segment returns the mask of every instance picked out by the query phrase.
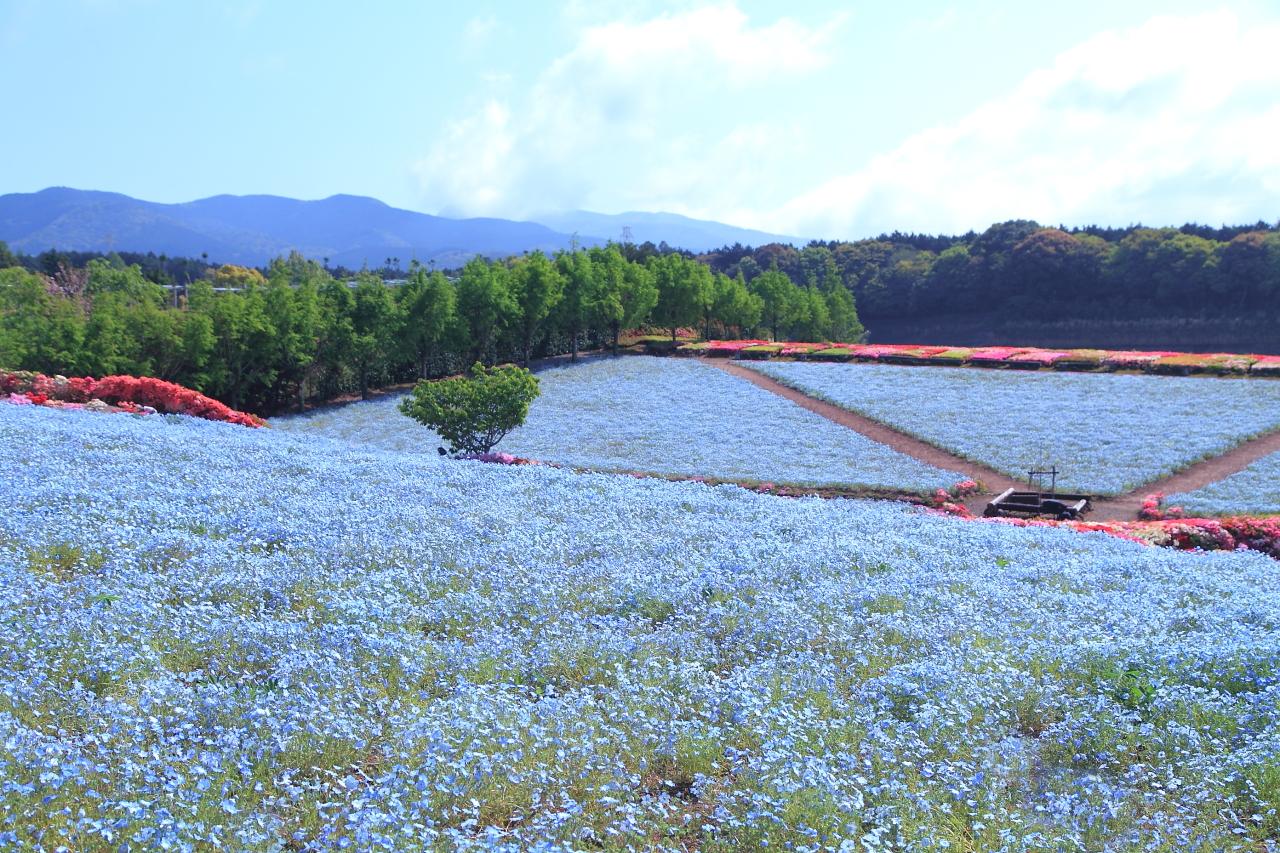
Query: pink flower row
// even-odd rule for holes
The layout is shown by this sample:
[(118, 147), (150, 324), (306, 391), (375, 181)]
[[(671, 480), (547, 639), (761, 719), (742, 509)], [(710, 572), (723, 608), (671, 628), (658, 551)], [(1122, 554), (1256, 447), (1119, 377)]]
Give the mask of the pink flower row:
[(717, 355), (734, 355), (752, 347), (768, 347), (764, 354), (815, 360), (914, 361), (937, 364), (977, 364), (1030, 367), (1056, 366), (1071, 369), (1135, 370), (1149, 372), (1202, 372), (1243, 374), (1280, 377), (1280, 355), (1159, 351), (1075, 349), (1071, 350), (1013, 346), (959, 347), (906, 344), (862, 344), (803, 342), (772, 342), (753, 339), (737, 341), (712, 340), (706, 343), (683, 347), (687, 352)]

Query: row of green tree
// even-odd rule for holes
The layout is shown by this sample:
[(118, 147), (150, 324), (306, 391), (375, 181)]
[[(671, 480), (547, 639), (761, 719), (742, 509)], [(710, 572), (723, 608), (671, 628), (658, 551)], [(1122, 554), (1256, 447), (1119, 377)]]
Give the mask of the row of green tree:
[(757, 248), (729, 247), (701, 256), (715, 271), (751, 279), (773, 266), (794, 280), (830, 288), (838, 282), (851, 291), (868, 320), (980, 313), (1012, 318), (1109, 317), (1133, 318), (1274, 315), (1280, 312), (1280, 231), (1261, 222), (1253, 226), (1213, 229), (1190, 225), (1179, 228), (1076, 229), (1048, 228), (1031, 221), (1010, 221), (961, 237), (896, 234), (855, 242), (814, 242), (802, 248), (773, 244)]
[(49, 275), (14, 266), (0, 271), (0, 366), (71, 375), (133, 374), (155, 376), (197, 388), (236, 407), (269, 413), (304, 404), (307, 399), (359, 392), (397, 381), (445, 374), (477, 361), (492, 363), (579, 350), (583, 345), (616, 345), (623, 331), (646, 325), (662, 327), (675, 339), (680, 328), (695, 327), (706, 336), (748, 336), (855, 341), (864, 335), (850, 291), (829, 281), (801, 287), (778, 269), (765, 270), (748, 282), (741, 274), (731, 277), (679, 253), (649, 254), (646, 261), (629, 260), (622, 247), (606, 246), (548, 256), (538, 252), (496, 262), (477, 257), (452, 277), (414, 265), (404, 282), (392, 284), (367, 271), (348, 281), (295, 253), (262, 271), (234, 266), (215, 267), (185, 286), (165, 288), (118, 258), (93, 259), (84, 268), (61, 264)]

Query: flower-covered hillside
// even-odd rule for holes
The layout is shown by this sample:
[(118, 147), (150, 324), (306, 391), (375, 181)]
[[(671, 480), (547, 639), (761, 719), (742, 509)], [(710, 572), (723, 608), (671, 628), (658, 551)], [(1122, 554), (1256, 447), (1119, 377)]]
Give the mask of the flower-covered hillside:
[(1263, 849), (1280, 834), (1280, 597), (1275, 562), (1258, 554), (1181, 554), (1098, 535), (957, 521), (889, 503), (778, 499), (737, 489), (464, 462), (424, 463), (407, 454), (357, 451), (340, 443), (193, 420), (118, 418), (0, 406), (0, 590), (6, 627), (0, 642), (0, 845), (15, 849), (215, 848), (236, 850), (550, 848), (878, 850)]
[[(966, 475), (932, 467), (828, 421), (751, 384), (696, 362), (630, 355), (619, 359), (600, 359), (539, 372), (541, 396), (533, 402), (526, 424), (505, 438), (496, 449), (525, 457), (591, 469), (811, 485), (867, 487), (919, 492), (952, 487)], [(303, 431), (391, 449), (435, 452), (440, 437), (397, 411), (395, 399), (383, 399), (303, 416), (276, 419), (273, 424), (282, 429)]]
[(422, 455), (422, 462), (437, 458), (437, 448), (446, 443), (435, 432), (401, 413), (398, 407), (406, 394), (392, 393), (368, 400), (324, 407), (302, 414), (280, 416), (272, 419), (272, 427), (279, 431), (340, 441), (373, 450), (389, 450)]
[(765, 362), (748, 366), (789, 386), (890, 425), (970, 459), (987, 464), (1015, 477), (1025, 477), (1028, 470), (1056, 464), (1063, 473), (1058, 482), (1063, 488), (1095, 494), (1113, 494), (1127, 491), (1210, 456), (1215, 456), (1260, 433), (1280, 426), (1280, 382), (1113, 374), (1033, 373), (1017, 371), (949, 370), (902, 366)]

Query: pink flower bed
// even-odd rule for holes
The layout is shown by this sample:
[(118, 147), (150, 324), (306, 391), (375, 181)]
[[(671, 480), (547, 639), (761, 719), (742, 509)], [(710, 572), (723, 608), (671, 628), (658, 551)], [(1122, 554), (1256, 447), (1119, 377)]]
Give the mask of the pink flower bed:
[[(1164, 373), (1193, 372), (1243, 374), (1280, 378), (1280, 355), (1261, 355), (1222, 353), (1185, 353), (1170, 351), (1139, 351), (1065, 350), (1007, 346), (973, 347), (955, 347), (908, 344), (866, 344), (789, 342), (781, 343), (776, 354), (783, 357), (836, 357), (845, 352), (857, 359), (880, 360), (904, 357), (932, 360), (937, 363), (993, 365), (1006, 364), (1028, 367), (1051, 367), (1088, 370), (1096, 368)], [(697, 351), (710, 355), (735, 356), (747, 348), (768, 345), (768, 341), (754, 339), (741, 341), (712, 341), (698, 345)], [(767, 357), (772, 354), (753, 350), (752, 355)]]
[(1026, 352), (1017, 353), (1008, 357), (1007, 361), (1021, 363), (1032, 363), (1040, 365), (1050, 365), (1071, 355), (1069, 352), (1046, 350), (1031, 350)]
[(999, 362), (1004, 361), (1012, 356), (1028, 352), (1028, 348), (1018, 347), (1000, 346), (996, 347), (986, 347), (975, 349), (969, 357), (970, 362)]
[(1156, 362), (1160, 359), (1180, 354), (1175, 352), (1165, 351), (1108, 351), (1102, 360), (1103, 364), (1114, 369), (1141, 369)]
[(735, 354), (746, 348), (770, 343), (769, 341), (754, 339), (748, 340), (720, 341), (710, 341), (706, 351), (710, 355), (720, 354)]
[(1280, 376), (1280, 356), (1259, 356), (1250, 367), (1249, 373), (1270, 376)]
[(828, 344), (822, 343), (787, 342), (783, 344), (782, 348), (779, 354), (785, 356), (805, 355), (832, 346)]

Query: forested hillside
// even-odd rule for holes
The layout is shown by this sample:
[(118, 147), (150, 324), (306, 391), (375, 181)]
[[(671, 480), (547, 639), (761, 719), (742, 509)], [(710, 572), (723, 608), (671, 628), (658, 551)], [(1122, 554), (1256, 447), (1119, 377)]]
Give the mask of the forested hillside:
[(954, 237), (895, 233), (857, 242), (814, 242), (803, 248), (776, 244), (755, 248), (729, 247), (701, 256), (713, 269), (732, 275), (742, 272), (747, 280), (773, 265), (799, 282), (837, 280), (850, 289), (876, 342), (940, 342), (971, 345), (1001, 343), (1054, 346), (1095, 346), (1278, 351), (1280, 336), (1274, 329), (1280, 313), (1280, 232), (1266, 224), (1217, 228), (1189, 225), (1179, 228), (1047, 228), (1030, 221), (1011, 221), (990, 226), (986, 231)]

